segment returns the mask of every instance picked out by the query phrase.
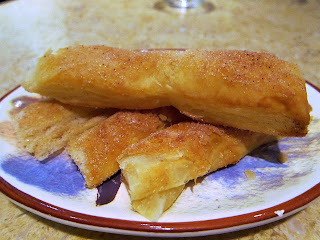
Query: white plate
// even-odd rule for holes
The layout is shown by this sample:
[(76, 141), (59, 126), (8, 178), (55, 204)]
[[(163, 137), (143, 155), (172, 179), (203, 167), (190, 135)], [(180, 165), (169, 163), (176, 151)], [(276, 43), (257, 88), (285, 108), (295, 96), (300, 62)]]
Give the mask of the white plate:
[[(6, 195), (17, 205), (43, 217), (61, 223), (87, 229), (113, 233), (146, 236), (160, 236), (183, 237), (198, 236), (224, 233), (254, 227), (281, 219), (300, 211), (320, 194), (320, 93), (317, 89), (308, 84), (307, 88), (309, 102), (313, 108), (312, 115), (313, 119), (309, 129), (309, 134), (304, 138), (286, 138), (277, 143), (262, 147), (245, 157), (237, 164), (206, 176), (201, 183), (185, 189), (174, 205), (156, 222), (150, 222), (130, 209), (130, 200), (124, 185), (121, 185), (114, 201), (106, 205), (96, 206), (97, 189), (85, 189), (83, 179), (75, 164), (64, 152), (52, 159), (42, 162), (38, 162), (32, 157), (15, 146), (15, 141), (10, 114), (13, 108), (13, 102), (18, 105), (21, 97), (36, 96), (26, 92), (20, 87), (7, 94), (0, 103), (0, 189)], [(280, 151), (288, 156), (288, 160), (282, 164), (277, 159)], [(245, 172), (253, 174), (253, 179), (247, 178)]]

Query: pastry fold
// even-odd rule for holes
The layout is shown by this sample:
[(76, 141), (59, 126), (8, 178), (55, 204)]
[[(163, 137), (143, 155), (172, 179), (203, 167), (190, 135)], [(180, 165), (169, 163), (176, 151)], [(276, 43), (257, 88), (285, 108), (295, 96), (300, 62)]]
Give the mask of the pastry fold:
[(209, 51), (205, 50), (164, 50), (142, 51), (121, 49), (104, 46), (76, 46), (61, 49), (54, 53), (50, 51), (40, 58), (33, 76), (22, 84), (27, 91), (34, 92), (57, 99), (62, 102), (70, 104), (107, 108), (148, 109), (172, 105), (188, 116), (205, 122), (274, 135), (285, 136), (302, 136), (306, 135), (310, 117), (310, 107), (307, 100), (305, 81), (296, 65), (284, 61), (269, 53), (232, 50)]
[(269, 135), (231, 128), (219, 127), (207, 124), (191, 122), (182, 122), (169, 127), (154, 133), (137, 143), (132, 145), (126, 149), (118, 160), (122, 173), (123, 181), (126, 185), (132, 204), (133, 209), (151, 220), (156, 221), (167, 208), (170, 207), (183, 190), (183, 186), (189, 181), (205, 175), (218, 169), (237, 162), (248, 153), (257, 147), (270, 141), (275, 140), (275, 137)]

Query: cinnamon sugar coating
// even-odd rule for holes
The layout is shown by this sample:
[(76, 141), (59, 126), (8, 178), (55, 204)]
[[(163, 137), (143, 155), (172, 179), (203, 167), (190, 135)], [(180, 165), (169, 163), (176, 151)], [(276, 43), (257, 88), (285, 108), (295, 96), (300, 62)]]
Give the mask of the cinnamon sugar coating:
[(66, 103), (84, 106), (109, 107), (132, 109), (148, 109), (172, 105), (188, 116), (210, 123), (281, 136), (305, 136), (310, 119), (309, 113), (310, 109), (307, 99), (305, 81), (296, 65), (282, 60), (271, 54), (236, 50), (209, 51), (205, 50), (188, 50), (184, 51), (172, 50), (137, 51), (100, 46), (76, 46), (58, 50), (56, 53), (48, 52), (39, 60), (37, 68), (32, 78), (22, 84), (26, 90), (55, 98)]

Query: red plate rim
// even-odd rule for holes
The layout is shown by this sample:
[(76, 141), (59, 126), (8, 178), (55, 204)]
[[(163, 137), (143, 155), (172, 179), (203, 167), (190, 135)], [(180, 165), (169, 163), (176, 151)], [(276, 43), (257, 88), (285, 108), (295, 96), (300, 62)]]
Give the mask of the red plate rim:
[[(285, 216), (288, 216), (303, 208), (317, 198), (320, 194), (320, 183), (294, 198), (275, 206), (257, 211), (245, 214), (229, 217), (209, 220), (185, 222), (159, 222), (137, 221), (126, 220), (93, 216), (72, 211), (47, 203), (21, 191), (10, 184), (0, 177), (0, 191), (3, 193), (9, 198), (16, 202), (43, 214), (73, 223), (95, 227), (110, 229), (139, 232), (160, 233), (177, 233), (198, 232), (219, 230), (242, 226), (255, 223), (264, 222), (280, 216), (275, 212), (279, 210), (284, 210)], [(18, 86), (12, 90), (0, 99), (0, 102), (13, 92), (21, 86)], [(307, 82), (307, 83), (320, 93), (320, 89), (311, 83)]]

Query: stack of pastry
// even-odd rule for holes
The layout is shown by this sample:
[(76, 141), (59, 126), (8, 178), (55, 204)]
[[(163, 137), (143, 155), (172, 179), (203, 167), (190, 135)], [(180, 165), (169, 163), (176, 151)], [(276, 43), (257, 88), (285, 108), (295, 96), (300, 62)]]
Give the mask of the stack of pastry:
[[(305, 83), (297, 67), (293, 64), (281, 60), (272, 54), (243, 51), (169, 50), (137, 51), (98, 46), (76, 46), (58, 50), (55, 54), (49, 50), (39, 61), (33, 77), (22, 84), (27, 91), (38, 93), (55, 100), (29, 105), (15, 118), (18, 133), (27, 150), (41, 160), (61, 148), (66, 148), (82, 173), (88, 187), (95, 187), (121, 169), (122, 177), (131, 199), (133, 209), (154, 222), (171, 206), (183, 190), (186, 183), (230, 164), (234, 164), (253, 149), (280, 136), (305, 136), (310, 119)], [(31, 118), (35, 114), (45, 116), (45, 110), (40, 110), (43, 103), (58, 111), (53, 119), (44, 118), (45, 122), (37, 126)], [(50, 143), (47, 150), (40, 142)]]

